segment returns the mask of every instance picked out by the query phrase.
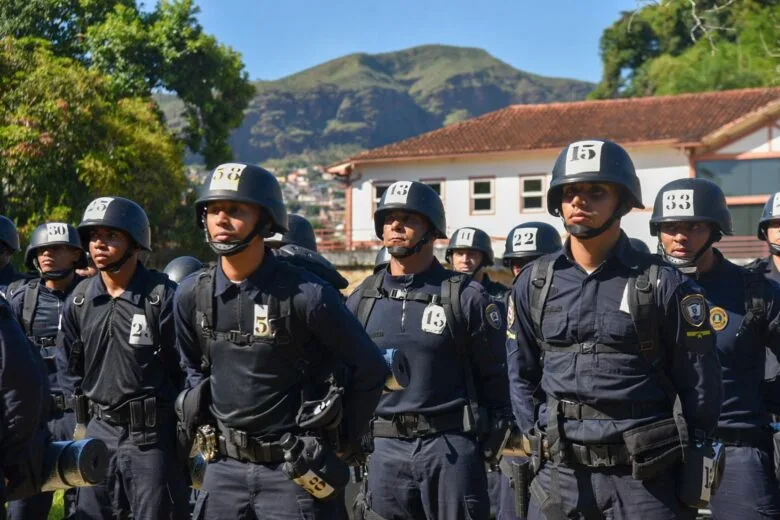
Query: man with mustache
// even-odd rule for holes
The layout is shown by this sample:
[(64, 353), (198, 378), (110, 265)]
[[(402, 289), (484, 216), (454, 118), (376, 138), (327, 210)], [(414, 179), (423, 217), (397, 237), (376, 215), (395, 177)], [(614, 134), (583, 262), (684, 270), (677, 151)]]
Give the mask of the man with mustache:
[(634, 208), (643, 208), (639, 181), (630, 157), (622, 147), (608, 140), (594, 139), (574, 142), (563, 149), (556, 160), (547, 197), (548, 212), (561, 218), (569, 236), (561, 250), (541, 257), (523, 269), (513, 284), (506, 347), (512, 405), (521, 432), (529, 438), (532, 466), (536, 474), (530, 486), (529, 519), (597, 518), (628, 519), (664, 519), (695, 518), (696, 510), (679, 502), (676, 494), (676, 479), (689, 431), (713, 431), (721, 403), (720, 367), (713, 348), (714, 338), (706, 318), (706, 303), (698, 288), (677, 271), (661, 263), (659, 258), (636, 251), (620, 228), (621, 218)]
[[(141, 251), (151, 251), (151, 231), (146, 213), (137, 203), (123, 197), (99, 197), (89, 204), (78, 227), (81, 242), (88, 250), (100, 274), (79, 283), (68, 298), (62, 317), (56, 352), (59, 371), (69, 375), (62, 378), (62, 385), (82, 402), (87, 402), (91, 418), (86, 428), (86, 436), (104, 440), (111, 456), (105, 485), (78, 489), (76, 519), (87, 518), (188, 519), (187, 490), (183, 472), (175, 457), (175, 418), (173, 404), (183, 378), (178, 364), (172, 308), (175, 285), (165, 274), (147, 269), (139, 259)], [(83, 407), (77, 402), (77, 437), (84, 435), (79, 414)]]
[[(39, 350), (47, 369), (52, 396), (51, 417), (46, 418), (52, 440), (65, 441), (73, 439), (75, 420), (71, 395), (64, 394), (59, 382), (55, 361), (55, 344), (63, 308), (67, 298), (81, 278), (74, 271), (86, 267), (87, 261), (77, 230), (70, 224), (59, 222), (51, 222), (39, 225), (33, 232), (25, 254), (25, 266), (31, 271), (37, 271), (41, 277), (27, 281), (23, 280), (10, 283), (8, 292), (11, 296), (11, 304), (17, 319), (33, 345)], [(10, 502), (8, 514), (10, 519), (38, 519), (46, 517), (51, 506), (53, 493), (49, 492)], [(66, 518), (71, 518), (74, 513), (76, 489), (66, 490), (64, 502)]]
[(399, 181), (387, 187), (374, 214), (374, 230), (391, 256), (389, 265), (364, 281), (348, 299), (347, 304), (379, 346), (387, 351), (400, 350), (409, 360), (408, 386), (384, 394), (377, 407), (372, 429), (374, 450), (369, 459), (367, 488), (358, 501), (357, 519), (404, 518), (418, 520), (466, 518), (487, 520), (490, 510), (486, 484), (485, 459), (496, 459), (482, 437), (488, 433), (481, 425), (499, 424), (508, 417), (508, 396), (502, 344), (504, 328), (502, 313), (481, 285), (465, 276), (445, 269), (434, 257), (433, 247), (436, 239), (446, 237), (446, 220), (441, 199), (431, 187), (417, 181)]
[(696, 280), (706, 293), (710, 313), (706, 316), (716, 334), (716, 347), (722, 369), (723, 403), (714, 437), (725, 446), (726, 464), (722, 482), (710, 505), (714, 518), (764, 519), (780, 517), (780, 493), (773, 463), (773, 438), (762, 397), (762, 383), (765, 370), (765, 355), (767, 347), (777, 356), (780, 349), (780, 286), (759, 272), (750, 271), (727, 260), (714, 245), (724, 235), (732, 235), (732, 222), (724, 194), (718, 185), (706, 179), (687, 178), (670, 182), (661, 188), (656, 199), (650, 224), (651, 234), (658, 237), (664, 259)]

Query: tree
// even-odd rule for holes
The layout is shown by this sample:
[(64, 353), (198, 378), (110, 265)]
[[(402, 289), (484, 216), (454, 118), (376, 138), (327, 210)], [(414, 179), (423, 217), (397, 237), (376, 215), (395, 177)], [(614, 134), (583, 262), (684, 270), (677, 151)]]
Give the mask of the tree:
[(188, 226), (171, 227), (181, 207), (186, 185), (182, 160), (182, 146), (169, 132), (160, 118), (155, 103), (148, 97), (118, 97), (111, 87), (110, 79), (72, 59), (55, 56), (51, 44), (42, 40), (5, 38), (0, 41), (0, 182), (2, 186), (0, 213), (15, 219), (24, 235), (42, 221), (55, 218), (77, 223), (89, 200), (100, 195), (126, 196), (140, 203), (149, 214), (156, 243), (164, 246), (196, 233), (192, 217)]
[(626, 97), (776, 85), (780, 82), (778, 29), (780, 25), (780, 0), (660, 0), (641, 2), (642, 7), (632, 12), (624, 12), (619, 20), (604, 31), (600, 44), (602, 60), (604, 68), (602, 80), (589, 97), (596, 98)]
[(0, 5), (0, 36), (35, 37), (50, 41), (52, 51), (59, 56), (72, 58), (108, 77), (108, 86), (116, 97), (146, 96), (155, 91), (175, 92), (183, 103), (187, 124), (182, 133), (183, 139), (192, 152), (201, 153), (208, 168), (230, 159), (232, 154), (227, 142), (230, 130), (238, 126), (243, 118), (243, 111), (254, 93), (239, 54), (203, 32), (195, 17), (198, 11), (192, 0), (161, 0), (150, 13), (141, 11), (135, 0), (4, 0)]

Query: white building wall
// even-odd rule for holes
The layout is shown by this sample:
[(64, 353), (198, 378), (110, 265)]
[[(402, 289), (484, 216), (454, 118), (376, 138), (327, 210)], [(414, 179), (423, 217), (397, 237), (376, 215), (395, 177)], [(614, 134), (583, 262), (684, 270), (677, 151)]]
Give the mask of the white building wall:
[[(769, 152), (773, 150), (778, 152), (778, 147), (770, 149), (769, 138), (769, 127), (762, 127), (756, 131), (718, 150), (719, 154), (763, 153)], [(772, 134), (777, 135), (780, 131), (776, 131)]]
[[(375, 241), (372, 216), (373, 182), (408, 180), (444, 180), (443, 196), (447, 220), (448, 234), (460, 227), (470, 226), (482, 229), (495, 239), (494, 246), (497, 256), (503, 252), (503, 239), (512, 227), (524, 222), (540, 221), (552, 224), (563, 234), (563, 228), (559, 219), (548, 214), (546, 210), (520, 212), (520, 175), (545, 175), (545, 190), (549, 184), (549, 174), (556, 157), (555, 152), (533, 152), (502, 156), (489, 156), (449, 160), (443, 161), (399, 162), (382, 165), (364, 165), (357, 168), (362, 177), (352, 185), (352, 224), (354, 241)], [(655, 196), (662, 186), (672, 180), (689, 176), (689, 161), (682, 151), (669, 147), (644, 147), (628, 150), (634, 161), (642, 185), (643, 201), (648, 211), (635, 210), (623, 219), (623, 226), (629, 235), (643, 239), (654, 249), (656, 241), (650, 239), (648, 221)], [(489, 215), (470, 215), (470, 179), (476, 177), (494, 177), (494, 213)]]

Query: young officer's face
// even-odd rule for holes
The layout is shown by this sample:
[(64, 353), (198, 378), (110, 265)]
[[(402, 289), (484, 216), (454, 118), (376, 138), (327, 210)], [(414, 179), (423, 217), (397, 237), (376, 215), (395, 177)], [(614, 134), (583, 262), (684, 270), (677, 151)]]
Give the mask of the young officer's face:
[(706, 222), (666, 222), (659, 225), (659, 235), (661, 243), (667, 255), (683, 259), (687, 259), (691, 258), (703, 248), (707, 242), (712, 232), (712, 225)]
[(597, 228), (605, 223), (614, 213), (618, 206), (620, 192), (617, 186), (607, 183), (578, 183), (563, 186), (562, 215), (567, 225), (580, 225), (592, 228)]
[(536, 258), (513, 258), (510, 263), (512, 272), (514, 277), (518, 276), (523, 267), (531, 261)]
[(102, 269), (121, 259), (127, 250), (132, 245), (129, 236), (125, 233), (117, 229), (101, 227), (96, 227), (89, 230), (89, 251), (95, 265), (98, 269)]
[(260, 208), (253, 204), (231, 201), (215, 201), (208, 203), (206, 211), (206, 224), (209, 235), (214, 242), (232, 242), (239, 241), (247, 237), (258, 224), (261, 214)]
[(780, 220), (773, 220), (768, 223), (766, 230), (766, 235), (769, 242), (773, 244), (780, 245)]
[(78, 249), (62, 244), (57, 245), (51, 245), (42, 247), (37, 250), (37, 260), (39, 268), (44, 273), (56, 271), (64, 271), (72, 268), (79, 258), (81, 253)]
[(460, 249), (458, 250), (453, 250), (451, 254), (453, 269), (458, 272), (465, 273), (473, 273), (481, 264), (483, 260), (483, 252), (471, 249)]
[(403, 211), (392, 211), (385, 215), (383, 227), (383, 245), (388, 248), (393, 247), (405, 247), (410, 248), (415, 246), (428, 230), (429, 225), (426, 218), (416, 213)]

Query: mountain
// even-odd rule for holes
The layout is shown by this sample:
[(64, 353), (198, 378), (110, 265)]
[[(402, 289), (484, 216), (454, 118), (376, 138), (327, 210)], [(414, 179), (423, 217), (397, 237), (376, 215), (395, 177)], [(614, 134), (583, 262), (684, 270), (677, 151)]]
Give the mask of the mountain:
[[(232, 134), (231, 143), (236, 160), (254, 163), (314, 151), (374, 148), (517, 103), (538, 103), (584, 99), (595, 85), (587, 82), (539, 76), (515, 69), (480, 49), (435, 45), (427, 45), (399, 51), (379, 54), (351, 54), (275, 81), (255, 81), (257, 93), (247, 109), (243, 124)], [(181, 127), (180, 104), (173, 96), (156, 96), (172, 128)]]

